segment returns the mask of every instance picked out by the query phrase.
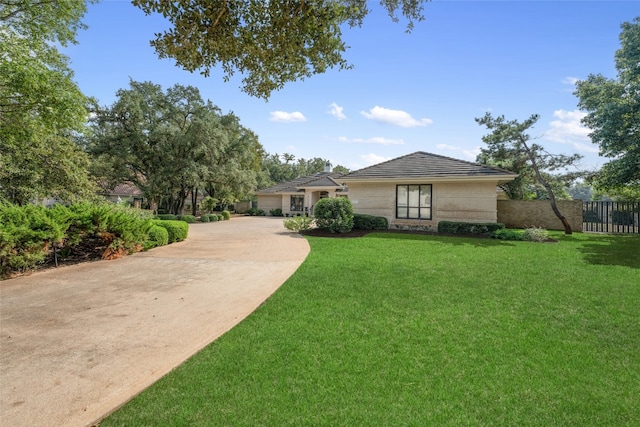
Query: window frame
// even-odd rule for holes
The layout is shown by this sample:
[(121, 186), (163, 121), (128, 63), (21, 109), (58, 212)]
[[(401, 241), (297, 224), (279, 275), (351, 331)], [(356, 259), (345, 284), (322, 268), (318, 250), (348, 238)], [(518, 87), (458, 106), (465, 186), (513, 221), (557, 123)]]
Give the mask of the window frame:
[[(291, 195), (290, 198), (290, 211), (293, 212), (303, 212), (304, 210), (304, 195)], [(294, 202), (294, 199), (300, 199), (300, 202), (298, 206), (298, 203)], [(300, 210), (295, 208), (300, 207)]]
[[(395, 217), (396, 219), (419, 220), (432, 220), (433, 200), (433, 184), (396, 184), (396, 206)], [(429, 194), (428, 206), (422, 206), (421, 197), (423, 194), (423, 187), (426, 191), (427, 187)], [(406, 198), (403, 205), (400, 204), (400, 189), (402, 188), (406, 194)], [(415, 197), (415, 193), (412, 198), (412, 191), (411, 187), (417, 187), (417, 205), (411, 200)], [(411, 212), (417, 208), (418, 216), (411, 216)], [(402, 216), (399, 215), (401, 209), (406, 209), (406, 215)], [(428, 216), (421, 214), (424, 212), (428, 211)]]

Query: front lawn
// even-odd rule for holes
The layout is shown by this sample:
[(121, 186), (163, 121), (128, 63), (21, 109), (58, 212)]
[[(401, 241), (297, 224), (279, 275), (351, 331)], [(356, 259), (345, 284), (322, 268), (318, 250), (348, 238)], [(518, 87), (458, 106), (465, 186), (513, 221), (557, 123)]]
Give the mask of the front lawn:
[(213, 426), (255, 426), (494, 425), (541, 426), (564, 425), (640, 425), (640, 238), (576, 234), (572, 236), (552, 235), (559, 243), (510, 242), (481, 239), (376, 233), (361, 238), (343, 239), (308, 237), (312, 251), (300, 269), (258, 310), (232, 330), (102, 422), (100, 426)]

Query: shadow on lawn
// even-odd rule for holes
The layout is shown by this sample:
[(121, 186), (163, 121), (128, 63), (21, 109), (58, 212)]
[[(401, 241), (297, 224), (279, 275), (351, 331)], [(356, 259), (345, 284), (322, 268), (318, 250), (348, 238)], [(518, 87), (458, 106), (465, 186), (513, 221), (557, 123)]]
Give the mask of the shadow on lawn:
[(608, 265), (623, 266), (638, 269), (640, 269), (640, 238), (633, 236), (617, 236), (604, 235), (600, 236), (590, 236), (590, 240), (576, 249), (584, 255), (584, 259), (587, 263), (597, 265)]
[(367, 235), (368, 238), (372, 238), (412, 240), (436, 240), (440, 243), (459, 246), (470, 245), (478, 247), (516, 246), (512, 243), (500, 240), (491, 239), (486, 236), (470, 236), (466, 235), (462, 236), (453, 235), (433, 234), (421, 232), (414, 233), (408, 232), (375, 232)]

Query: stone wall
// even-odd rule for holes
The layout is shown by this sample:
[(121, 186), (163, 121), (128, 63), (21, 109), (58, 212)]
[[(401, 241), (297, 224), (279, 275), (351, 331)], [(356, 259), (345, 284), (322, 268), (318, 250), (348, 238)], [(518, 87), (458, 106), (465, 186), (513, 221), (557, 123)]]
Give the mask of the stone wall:
[[(533, 226), (540, 227), (550, 230), (564, 230), (562, 223), (555, 215), (548, 200), (497, 200), (497, 218), (498, 222), (503, 223), (509, 228), (524, 228)], [(573, 231), (582, 231), (582, 208), (583, 202), (580, 200), (558, 200), (557, 205), (559, 210), (567, 219)]]

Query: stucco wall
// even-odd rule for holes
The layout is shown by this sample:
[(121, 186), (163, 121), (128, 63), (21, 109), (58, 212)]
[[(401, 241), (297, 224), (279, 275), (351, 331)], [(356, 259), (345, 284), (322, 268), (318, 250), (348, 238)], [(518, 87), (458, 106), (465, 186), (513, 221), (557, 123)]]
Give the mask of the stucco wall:
[(387, 184), (377, 183), (368, 184), (354, 183), (349, 183), (349, 197), (356, 213), (367, 214), (386, 217), (392, 228), (407, 226), (417, 226), (425, 228), (436, 228), (438, 222), (443, 220), (477, 222), (495, 222), (497, 217), (496, 210), (496, 182), (481, 183), (432, 183), (432, 220), (407, 220), (395, 218), (396, 200), (396, 183)]
[[(504, 223), (507, 227), (516, 228), (524, 228), (533, 226), (540, 227), (551, 230), (564, 230), (562, 223), (556, 216), (553, 211), (548, 200), (498, 200), (498, 222)], [(567, 219), (573, 231), (582, 231), (582, 200), (558, 200), (557, 205), (559, 210)]]

